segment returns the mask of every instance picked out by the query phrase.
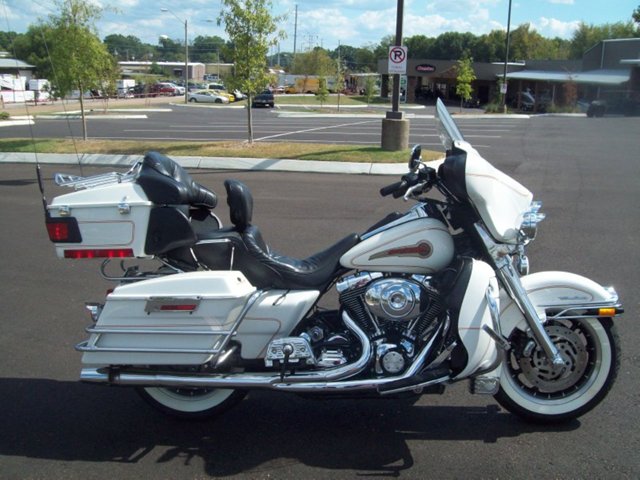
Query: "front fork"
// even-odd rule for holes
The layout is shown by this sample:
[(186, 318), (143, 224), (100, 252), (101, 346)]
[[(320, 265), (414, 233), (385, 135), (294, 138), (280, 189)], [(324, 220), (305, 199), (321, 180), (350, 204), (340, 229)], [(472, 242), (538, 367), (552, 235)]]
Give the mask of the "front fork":
[(535, 307), (530, 300), (510, 259), (507, 256), (498, 267), (497, 274), (508, 293), (518, 307), (522, 312), (535, 340), (555, 367), (561, 365), (565, 362), (544, 328), (543, 322), (538, 315)]
[(545, 353), (547, 357), (555, 367), (561, 365), (565, 362), (544, 328), (544, 320), (539, 317), (535, 307), (530, 300), (526, 291), (522, 285), (520, 278), (514, 267), (510, 252), (502, 245), (496, 243), (487, 232), (482, 224), (477, 223), (476, 230), (480, 236), (495, 264), (497, 276), (506, 289), (508, 294), (514, 301), (523, 314), (535, 340)]

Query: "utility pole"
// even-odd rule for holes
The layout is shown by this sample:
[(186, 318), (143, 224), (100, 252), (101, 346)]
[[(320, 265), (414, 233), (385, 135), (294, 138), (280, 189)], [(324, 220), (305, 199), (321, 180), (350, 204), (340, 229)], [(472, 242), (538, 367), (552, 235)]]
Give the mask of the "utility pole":
[(298, 6), (296, 3), (295, 8), (295, 15), (294, 32), (294, 36), (293, 57), (293, 63), (295, 63), (296, 52), (297, 44), (297, 32), (298, 12)]

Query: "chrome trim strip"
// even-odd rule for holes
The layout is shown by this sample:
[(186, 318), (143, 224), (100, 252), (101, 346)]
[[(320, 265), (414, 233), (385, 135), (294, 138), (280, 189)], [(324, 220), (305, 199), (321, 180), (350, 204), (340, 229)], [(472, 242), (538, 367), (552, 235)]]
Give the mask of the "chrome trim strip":
[(221, 330), (217, 331), (213, 330), (191, 330), (169, 329), (136, 328), (112, 328), (88, 327), (84, 330), (91, 334), (146, 334), (153, 335), (151, 334), (186, 335), (210, 335), (214, 336), (227, 335), (231, 334), (232, 330)]
[(80, 352), (101, 353), (137, 353), (146, 354), (150, 353), (163, 354), (199, 354), (214, 355), (220, 353), (220, 349), (215, 347), (211, 349), (168, 349), (136, 347), (126, 348), (128, 347), (103, 347), (89, 346), (89, 340), (76, 345), (75, 349)]

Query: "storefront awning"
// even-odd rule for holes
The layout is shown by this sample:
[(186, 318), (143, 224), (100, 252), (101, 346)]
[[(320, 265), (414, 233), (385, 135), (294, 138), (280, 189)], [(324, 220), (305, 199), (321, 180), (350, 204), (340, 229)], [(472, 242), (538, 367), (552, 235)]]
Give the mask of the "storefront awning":
[(620, 85), (630, 80), (630, 70), (606, 70), (596, 70), (581, 72), (561, 72), (545, 71), (525, 70), (517, 72), (507, 73), (507, 79), (514, 80), (525, 80), (566, 83), (572, 81), (579, 84), (608, 85)]

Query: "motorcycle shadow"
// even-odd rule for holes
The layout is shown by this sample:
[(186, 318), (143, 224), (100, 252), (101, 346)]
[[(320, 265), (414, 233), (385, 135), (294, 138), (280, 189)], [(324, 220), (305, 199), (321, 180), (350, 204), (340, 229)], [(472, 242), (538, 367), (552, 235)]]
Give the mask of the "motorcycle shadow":
[[(408, 441), (476, 441), (488, 443), (533, 432), (572, 431), (580, 426), (579, 420), (559, 426), (543, 426), (526, 424), (492, 404), (480, 407), (427, 405), (429, 397), (414, 404), (409, 400), (312, 400), (277, 392), (253, 392), (238, 406), (218, 418), (197, 422), (176, 420), (165, 416), (148, 407), (132, 390), (86, 385), (75, 382), (44, 379), (2, 378), (0, 382), (0, 397), (3, 405), (0, 412), (3, 434), (0, 438), (0, 456), (76, 461), (136, 463), (144, 458), (146, 462), (188, 464), (190, 459), (200, 457), (204, 463), (205, 473), (215, 477), (250, 472), (266, 472), (299, 464), (326, 469), (356, 471), (365, 476), (395, 476), (414, 465)], [(433, 462), (442, 461), (434, 456)]]

